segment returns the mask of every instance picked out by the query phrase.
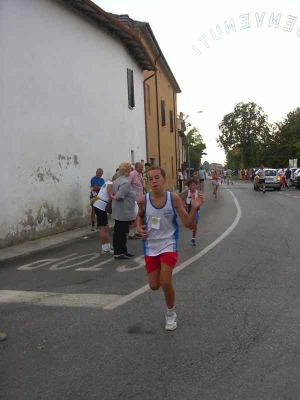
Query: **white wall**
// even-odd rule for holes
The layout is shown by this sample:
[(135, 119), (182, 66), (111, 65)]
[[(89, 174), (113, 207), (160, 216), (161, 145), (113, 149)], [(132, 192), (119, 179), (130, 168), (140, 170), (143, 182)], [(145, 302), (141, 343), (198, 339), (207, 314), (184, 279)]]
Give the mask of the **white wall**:
[[(84, 225), (89, 221), (89, 182), (98, 167), (104, 168), (104, 178), (110, 178), (121, 161), (130, 161), (131, 149), (135, 154), (135, 162), (146, 158), (143, 88), (143, 75), (138, 65), (119, 41), (57, 1), (51, 0), (11, 0), (0, 2), (0, 114), (1, 127), (0, 158), (0, 185), (1, 189), (0, 204), (0, 247)], [(134, 70), (136, 108), (132, 110), (128, 109), (127, 86), (127, 67)]]

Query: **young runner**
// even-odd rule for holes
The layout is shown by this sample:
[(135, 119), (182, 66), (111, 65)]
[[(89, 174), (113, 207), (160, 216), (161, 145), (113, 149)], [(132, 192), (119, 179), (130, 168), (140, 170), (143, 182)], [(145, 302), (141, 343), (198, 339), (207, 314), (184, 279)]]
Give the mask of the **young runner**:
[(175, 193), (165, 191), (164, 185), (166, 180), (166, 175), (164, 169), (158, 166), (149, 168), (147, 174), (151, 192), (146, 194), (139, 204), (139, 210), (137, 220), (137, 228), (143, 239), (143, 246), (149, 285), (152, 290), (157, 290), (161, 287), (163, 288), (167, 308), (165, 329), (169, 331), (177, 329), (177, 316), (174, 309), (175, 299), (175, 294), (172, 282), (172, 273), (178, 259), (178, 250), (177, 246), (178, 238), (178, 225), (176, 219), (178, 214), (181, 220), (186, 227), (191, 228), (193, 224), (197, 210), (203, 202), (203, 197), (199, 192), (198, 197), (191, 199), (191, 211), (189, 215), (185, 210), (183, 204), (179, 196)]
[(212, 180), (213, 192), (213, 196), (214, 194), (216, 199), (217, 197), (217, 192), (219, 184), (219, 178), (215, 170), (214, 172), (213, 170), (212, 175)]
[(204, 167), (200, 167), (199, 173), (200, 189), (201, 190), (205, 189), (204, 188), (204, 181), (206, 177), (206, 173), (204, 169), (202, 168)]
[[(191, 211), (191, 200), (198, 197), (198, 193), (197, 186), (198, 182), (196, 178), (192, 178), (187, 181), (186, 185), (188, 186), (189, 190), (184, 193), (182, 199), (183, 204), (186, 209), (186, 211), (187, 211), (189, 215)], [(200, 208), (198, 208), (195, 215), (192, 227), (190, 228), (192, 231), (192, 236), (191, 243), (194, 247), (196, 244), (197, 224), (199, 220), (199, 214)]]
[(262, 186), (263, 188), (263, 194), (265, 194), (265, 174), (264, 165), (261, 165), (259, 170), (255, 174), (259, 176), (259, 190)]

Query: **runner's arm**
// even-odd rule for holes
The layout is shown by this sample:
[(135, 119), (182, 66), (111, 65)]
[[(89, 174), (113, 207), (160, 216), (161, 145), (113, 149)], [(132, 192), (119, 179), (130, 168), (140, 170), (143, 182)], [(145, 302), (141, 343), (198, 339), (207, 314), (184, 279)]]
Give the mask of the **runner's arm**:
[(176, 193), (171, 193), (172, 197), (174, 206), (179, 216), (185, 227), (190, 228), (192, 227), (194, 220), (194, 218), (198, 208), (200, 207), (203, 202), (203, 198), (201, 194), (199, 192), (197, 198), (191, 200), (191, 212), (188, 214), (185, 210), (182, 202), (180, 198)]
[(138, 203), (139, 209), (136, 220), (137, 225), (137, 229), (138, 233), (142, 235), (142, 236), (144, 239), (147, 235), (146, 227), (147, 226), (143, 225), (143, 221), (145, 212), (145, 196), (144, 196), (140, 199), (142, 200)]
[(187, 197), (188, 193), (188, 191), (185, 191), (182, 197), (181, 198), (184, 208), (185, 206), (185, 201)]

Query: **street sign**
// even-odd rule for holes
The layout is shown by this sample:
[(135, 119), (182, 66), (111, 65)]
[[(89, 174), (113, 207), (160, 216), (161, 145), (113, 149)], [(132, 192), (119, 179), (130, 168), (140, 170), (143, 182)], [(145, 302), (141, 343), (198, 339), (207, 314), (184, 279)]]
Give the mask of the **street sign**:
[(289, 159), (289, 168), (297, 168), (297, 159)]

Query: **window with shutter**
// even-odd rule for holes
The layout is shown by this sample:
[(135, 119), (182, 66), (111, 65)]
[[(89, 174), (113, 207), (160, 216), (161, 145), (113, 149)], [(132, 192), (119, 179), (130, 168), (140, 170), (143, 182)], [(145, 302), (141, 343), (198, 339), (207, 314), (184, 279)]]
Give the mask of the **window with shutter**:
[(165, 109), (165, 101), (163, 100), (161, 100), (161, 114), (162, 126), (166, 126), (166, 122)]
[(174, 132), (174, 121), (173, 114), (173, 110), (169, 110), (170, 126), (170, 131), (171, 133)]
[(134, 85), (133, 70), (129, 69), (127, 69), (127, 80), (128, 98), (128, 107), (132, 109), (135, 107), (134, 89)]

